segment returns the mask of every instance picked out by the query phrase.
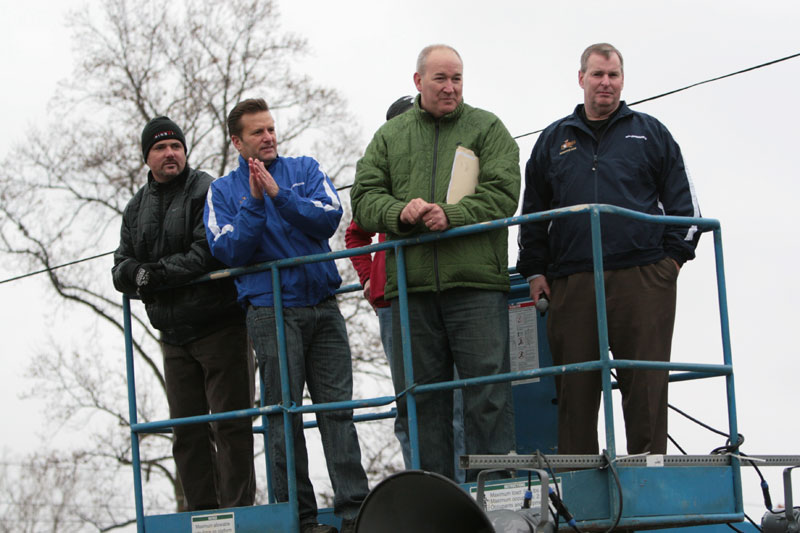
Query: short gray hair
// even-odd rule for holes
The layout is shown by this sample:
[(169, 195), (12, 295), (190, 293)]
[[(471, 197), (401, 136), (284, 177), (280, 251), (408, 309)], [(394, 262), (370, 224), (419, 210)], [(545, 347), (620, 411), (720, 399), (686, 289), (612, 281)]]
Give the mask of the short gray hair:
[(607, 59), (610, 59), (612, 53), (615, 53), (619, 57), (621, 70), (624, 72), (624, 67), (623, 58), (620, 52), (612, 45), (608, 43), (599, 43), (588, 46), (581, 55), (580, 66), (581, 72), (585, 73), (588, 65), (588, 60), (591, 54), (599, 54), (603, 56)]
[(460, 54), (451, 46), (444, 44), (434, 44), (424, 47), (418, 56), (416, 66), (416, 72), (423, 76), (428, 57), (432, 51), (440, 49), (445, 49), (453, 52), (463, 64)]

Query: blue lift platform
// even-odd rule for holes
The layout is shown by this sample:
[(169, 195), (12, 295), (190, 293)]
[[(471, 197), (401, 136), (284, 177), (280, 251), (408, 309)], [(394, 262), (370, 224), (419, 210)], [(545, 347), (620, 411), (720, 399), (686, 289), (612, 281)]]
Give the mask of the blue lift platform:
[[(349, 402), (296, 406), (289, 401), (280, 284), (281, 268), (306, 263), (342, 259), (361, 254), (393, 249), (398, 263), (399, 307), (407, 382), (414, 383), (410, 348), (404, 250), (407, 246), (521, 224), (570, 216), (585, 217), (592, 237), (600, 353), (597, 361), (554, 367), (550, 358), (543, 317), (532, 308), (538, 345), (538, 367), (498, 375), (413, 386), (406, 392), (413, 466), (419, 467), (415, 394), (500, 382), (513, 382), (516, 417), (517, 454), (504, 456), (461, 456), (462, 469), (538, 469), (550, 471), (565, 503), (581, 531), (595, 531), (690, 528), (699, 532), (731, 531), (725, 524), (734, 524), (739, 531), (755, 531), (754, 527), (744, 522), (741, 469), (745, 465), (733, 446), (731, 454), (712, 455), (618, 456), (615, 447), (611, 371), (618, 368), (644, 368), (670, 371), (670, 382), (717, 378), (725, 380), (729, 442), (738, 442), (734, 384), (720, 223), (715, 219), (654, 216), (607, 205), (589, 204), (514, 217), (354, 249), (281, 260), (210, 273), (195, 282), (269, 270), (273, 280), (283, 396), (282, 405), (263, 405), (263, 392), (261, 407), (226, 413), (138, 424), (131, 329), (130, 300), (123, 296), (126, 354), (137, 529), (138, 533), (194, 533), (198, 532), (275, 533), (298, 533), (297, 495), (291, 430), (286, 432), (289, 502), (230, 509), (148, 516), (143, 507), (139, 434), (168, 431), (172, 426), (236, 418), (261, 417), (261, 425), (253, 428), (266, 439), (267, 415), (282, 413), (287, 428), (292, 414), (354, 408), (356, 422), (393, 417), (395, 396), (358, 399)], [(677, 361), (666, 363), (614, 360), (609, 356), (599, 218), (610, 215), (627, 217), (638, 221), (663, 224), (696, 225), (700, 231), (713, 233), (723, 361), (718, 364), (700, 364)], [(557, 455), (554, 375), (583, 371), (601, 371), (606, 442), (603, 456)], [(800, 466), (800, 456), (749, 456), (763, 466)], [(528, 301), (528, 285), (519, 275), (512, 274), (511, 304)], [(319, 521), (339, 526), (339, 520), (330, 509), (320, 509)], [(378, 413), (359, 414), (360, 409), (389, 407)], [(475, 483), (460, 486), (474, 496)], [(341, 292), (360, 289), (358, 284), (341, 288)], [(573, 529), (562, 519), (559, 530)]]

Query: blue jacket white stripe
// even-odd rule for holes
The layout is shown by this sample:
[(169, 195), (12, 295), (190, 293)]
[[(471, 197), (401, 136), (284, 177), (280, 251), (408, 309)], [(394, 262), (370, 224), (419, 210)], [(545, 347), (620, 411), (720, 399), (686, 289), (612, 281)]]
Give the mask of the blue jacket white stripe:
[[(332, 183), (314, 159), (307, 157), (291, 158), (279, 157), (269, 165), (268, 170), (280, 188), (278, 195), (272, 200), (265, 194), (263, 201), (254, 199), (250, 194), (248, 161), (239, 155), (239, 167), (231, 173), (212, 182), (207, 195), (204, 216), (207, 237), (212, 254), (227, 266), (236, 267), (279, 259), (330, 252), (328, 240), (336, 231), (342, 215), (342, 206)], [(333, 260), (281, 268), (281, 290), (284, 307), (312, 306), (331, 296), (342, 282)], [(271, 272), (242, 275), (236, 278), (239, 302), (245, 305), (274, 307)]]

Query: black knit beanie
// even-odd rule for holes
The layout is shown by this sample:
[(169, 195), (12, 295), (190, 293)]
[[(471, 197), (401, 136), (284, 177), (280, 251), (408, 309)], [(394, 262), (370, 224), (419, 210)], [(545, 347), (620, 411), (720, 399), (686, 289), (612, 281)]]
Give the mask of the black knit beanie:
[(159, 116), (149, 121), (142, 131), (142, 150), (145, 163), (150, 150), (154, 144), (160, 141), (168, 139), (176, 139), (180, 141), (183, 146), (185, 154), (187, 152), (185, 139), (182, 130), (171, 120), (165, 116)]

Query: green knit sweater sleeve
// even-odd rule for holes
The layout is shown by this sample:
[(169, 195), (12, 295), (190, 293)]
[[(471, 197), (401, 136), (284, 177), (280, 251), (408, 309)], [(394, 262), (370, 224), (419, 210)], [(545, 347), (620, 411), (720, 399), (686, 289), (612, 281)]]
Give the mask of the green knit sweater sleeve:
[(396, 199), (392, 194), (392, 187), (389, 170), (387, 141), (381, 128), (375, 135), (366, 150), (364, 155), (357, 163), (354, 185), (351, 191), (351, 201), (354, 219), (361, 228), (367, 231), (388, 233), (403, 235), (412, 233), (414, 227), (401, 227), (399, 216), (406, 203)]

